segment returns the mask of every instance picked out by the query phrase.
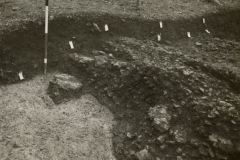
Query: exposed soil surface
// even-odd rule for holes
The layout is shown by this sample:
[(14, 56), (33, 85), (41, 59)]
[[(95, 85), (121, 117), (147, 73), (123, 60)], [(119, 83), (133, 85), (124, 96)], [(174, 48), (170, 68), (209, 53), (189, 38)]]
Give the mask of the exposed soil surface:
[(47, 77), (39, 76), (30, 81), (19, 84), (5, 86), (1, 86), (0, 90), (1, 96), (1, 110), (0, 115), (1, 119), (0, 136), (0, 155), (1, 159), (83, 159), (90, 160), (95, 159), (114, 159), (112, 148), (112, 137), (113, 115), (106, 107), (101, 105), (92, 95), (84, 95), (80, 98), (58, 105), (54, 104), (47, 94), (46, 90), (48, 86), (49, 80), (52, 76)]
[[(114, 15), (112, 8), (105, 13), (83, 12), (79, 13), (76, 6), (87, 4), (86, 0), (79, 3), (72, 1), (72, 9), (60, 14), (60, 8), (54, 8), (49, 30), (48, 70), (51, 74), (47, 77), (35, 76), (43, 73), (44, 30), (44, 23), (37, 13), (27, 23), (15, 23), (13, 18), (9, 29), (2, 27), (0, 50), (0, 69), (1, 98), (0, 155), (4, 159), (120, 159), (157, 160), (172, 159), (183, 160), (206, 159), (227, 159), (238, 160), (240, 156), (240, 119), (239, 115), (240, 99), (239, 95), (240, 87), (240, 75), (239, 71), (240, 49), (240, 11), (233, 6), (237, 1), (230, 2), (218, 1), (222, 4), (213, 3), (209, 4), (205, 1), (189, 2), (177, 1), (176, 3), (163, 1), (165, 6), (173, 4), (173, 10), (177, 12), (187, 8), (186, 15), (178, 13), (170, 13), (171, 7), (162, 12), (163, 18), (163, 28), (159, 29), (159, 18), (155, 15), (160, 11), (154, 11), (159, 2), (151, 1), (152, 5), (148, 7), (148, 1), (143, 2), (140, 8), (140, 15), (137, 19), (135, 14), (136, 10), (131, 10), (131, 2), (113, 1), (109, 3), (101, 2), (90, 2), (87, 6), (95, 12), (98, 3), (105, 9), (111, 5), (115, 6), (116, 11)], [(13, 7), (11, 2), (7, 3), (3, 2), (1, 7)], [(124, 4), (126, 10), (122, 13), (120, 3)], [(23, 73), (24, 80), (19, 80), (19, 72)], [(192, 15), (187, 6), (196, 10)], [(109, 31), (103, 31), (106, 23), (109, 27)], [(70, 48), (69, 41), (73, 41), (74, 49)], [(161, 42), (157, 41), (157, 36), (161, 33)], [(208, 12), (215, 7), (216, 14)], [(3, 15), (3, 22), (8, 22), (7, 17)], [(191, 32), (191, 38), (187, 38), (187, 32)], [(204, 25), (202, 17), (207, 21)], [(8, 13), (4, 9), (3, 14)], [(202, 8), (207, 11), (201, 12)], [(199, 8), (195, 6), (202, 4)], [(24, 7), (23, 10), (30, 11)], [(14, 12), (20, 10), (15, 8)]]

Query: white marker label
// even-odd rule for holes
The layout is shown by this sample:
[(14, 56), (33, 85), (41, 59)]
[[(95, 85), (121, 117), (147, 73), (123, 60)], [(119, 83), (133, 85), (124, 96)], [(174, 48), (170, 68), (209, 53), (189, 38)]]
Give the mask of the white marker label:
[(205, 24), (205, 18), (203, 18), (203, 24)]
[(21, 81), (22, 80), (24, 79), (23, 74), (22, 72), (18, 72), (20, 73), (18, 74)]
[(187, 36), (190, 38), (191, 37), (190, 32), (187, 32)]
[(109, 31), (108, 25), (106, 23), (105, 27), (105, 31)]
[(44, 63), (46, 64), (47, 63), (47, 59), (44, 59)]
[(161, 41), (161, 34), (158, 34), (158, 41)]
[(209, 34), (211, 33), (206, 29), (205, 31)]
[(161, 29), (162, 27), (163, 29), (163, 24), (161, 20), (159, 23)]
[(74, 42), (70, 41), (69, 42), (71, 49), (74, 49), (73, 43)]

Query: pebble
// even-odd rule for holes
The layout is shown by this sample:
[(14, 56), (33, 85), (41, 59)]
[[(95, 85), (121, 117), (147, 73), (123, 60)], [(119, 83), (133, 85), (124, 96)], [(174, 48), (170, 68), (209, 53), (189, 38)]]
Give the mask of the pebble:
[(179, 147), (177, 150), (177, 153), (181, 153), (182, 151), (181, 147), (180, 149)]
[(198, 42), (196, 42), (195, 45), (198, 46), (202, 46), (202, 43)]
[(163, 143), (167, 137), (167, 135), (162, 135), (158, 137), (157, 140), (161, 143)]

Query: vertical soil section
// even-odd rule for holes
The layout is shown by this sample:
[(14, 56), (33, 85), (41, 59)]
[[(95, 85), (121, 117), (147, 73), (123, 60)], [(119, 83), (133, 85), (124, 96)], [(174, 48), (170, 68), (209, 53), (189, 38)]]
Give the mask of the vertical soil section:
[[(83, 91), (77, 96), (72, 92), (60, 92), (62, 99), (55, 99), (54, 89), (48, 88), (49, 95), (56, 101), (64, 99), (78, 98), (82, 94), (91, 94), (95, 97), (113, 113), (116, 123), (113, 129), (113, 144), (115, 156), (119, 159), (143, 159), (144, 155), (150, 159), (190, 159), (237, 159), (240, 152), (239, 110), (240, 100), (239, 95), (234, 92), (228, 83), (229, 75), (223, 80), (202, 71), (200, 64), (196, 63), (190, 67), (194, 59), (186, 56), (179, 50), (170, 45), (187, 39), (187, 32), (191, 32), (192, 37), (202, 36), (217, 37), (238, 41), (240, 37), (240, 10), (228, 11), (224, 10), (220, 13), (205, 15), (207, 26), (203, 25), (202, 18), (171, 20), (163, 20), (163, 29), (159, 29), (159, 20), (148, 20), (105, 14), (82, 14), (56, 18), (50, 22), (49, 33), (48, 67), (50, 71), (59, 71), (74, 76), (83, 83)], [(22, 71), (26, 80), (43, 73), (44, 45), (44, 26), (41, 19), (39, 22), (31, 22), (21, 29), (11, 32), (5, 31), (1, 37), (0, 50), (0, 84), (6, 84), (19, 82), (18, 72)], [(162, 33), (162, 41), (157, 43), (157, 33)], [(153, 115), (152, 111), (158, 111), (164, 118)], [(69, 41), (73, 41), (74, 50), (70, 50)], [(109, 32), (103, 31), (106, 23), (109, 27)], [(211, 32), (211, 36), (205, 33), (206, 28)]]
[[(159, 21), (155, 20), (149, 20), (129, 18), (128, 17), (104, 14), (89, 14), (83, 13), (79, 15), (70, 15), (66, 17), (60, 17), (50, 21), (49, 32), (49, 68), (55, 67), (64, 57), (65, 53), (69, 53), (74, 52), (69, 49), (68, 42), (69, 40), (73, 40), (75, 36), (76, 49), (81, 52), (90, 48), (97, 48), (101, 49), (101, 39), (123, 36), (131, 37), (139, 39), (149, 39), (155, 41), (157, 40), (157, 34), (162, 33), (162, 43), (166, 43), (168, 44), (183, 39), (187, 39), (187, 31), (191, 32), (191, 36), (196, 37), (197, 35), (205, 33), (206, 27), (211, 33), (211, 35), (223, 38), (231, 39), (239, 41), (240, 36), (240, 20), (239, 22), (240, 12), (239, 10), (227, 11), (224, 10), (220, 13), (210, 14), (205, 16), (207, 26), (205, 27), (202, 22), (202, 17), (191, 19), (169, 20), (163, 20), (163, 29), (159, 29)], [(44, 29), (43, 20), (38, 22), (31, 22), (18, 30), (10, 32), (6, 31), (1, 35), (0, 54), (0, 67), (3, 71), (3, 76), (1, 76), (1, 83), (8, 83), (17, 82), (18, 77), (16, 75), (17, 72), (24, 71), (26, 77), (33, 77), (37, 73), (41, 72), (43, 67), (44, 37)], [(102, 28), (106, 23), (109, 25), (110, 31), (106, 33), (93, 33), (91, 26), (93, 22)]]

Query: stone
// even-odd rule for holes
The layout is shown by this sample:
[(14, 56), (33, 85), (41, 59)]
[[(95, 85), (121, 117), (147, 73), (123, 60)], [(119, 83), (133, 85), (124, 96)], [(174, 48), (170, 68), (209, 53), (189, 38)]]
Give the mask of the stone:
[(101, 32), (101, 30), (97, 24), (95, 23), (93, 23), (94, 29), (94, 31)]
[(167, 135), (161, 135), (156, 139), (161, 143), (163, 143), (167, 137)]
[(19, 7), (13, 7), (12, 10), (15, 11), (22, 9)]
[(126, 69), (120, 69), (121, 76), (122, 75), (128, 75), (129, 73), (130, 72)]
[(214, 147), (220, 149), (225, 152), (228, 153), (234, 153), (235, 151), (233, 143), (232, 144), (231, 140), (226, 139), (214, 134), (210, 135), (209, 136), (209, 141), (211, 141), (212, 142)]
[(220, 0), (211, 0), (211, 2), (219, 5), (223, 5), (218, 1)]
[(186, 143), (187, 141), (187, 132), (185, 131), (183, 126), (177, 126), (177, 129), (176, 127), (173, 133), (174, 139), (175, 137), (176, 142), (181, 143)]
[(129, 153), (130, 156), (134, 156), (135, 155), (135, 151), (131, 150)]
[(83, 63), (84, 64), (93, 62), (95, 60), (93, 58), (81, 56), (81, 58), (80, 56), (78, 62), (81, 63)]
[(105, 55), (107, 54), (103, 51), (99, 51), (95, 50), (91, 52), (95, 55)]
[(233, 117), (239, 117), (239, 113), (235, 107), (231, 104), (224, 101), (219, 101), (218, 103), (219, 107), (218, 105), (217, 110), (221, 113), (227, 114), (228, 116)]
[(217, 103), (223, 107), (232, 107), (232, 104), (229, 103), (224, 101), (220, 101)]
[(150, 153), (145, 149), (142, 150), (136, 153), (136, 155), (138, 159), (139, 160), (154, 160), (154, 159)]
[(209, 140), (214, 143), (217, 142), (218, 142), (217, 136), (213, 134), (214, 135), (209, 135)]
[(199, 146), (201, 143), (201, 141), (197, 139), (194, 139), (194, 138), (190, 140), (190, 143), (195, 146)]
[(130, 132), (127, 132), (127, 136), (128, 138), (132, 138), (132, 136)]
[(156, 105), (155, 107), (151, 107), (148, 114), (151, 119), (153, 119), (153, 126), (162, 133), (168, 131), (170, 127), (170, 125), (171, 115), (167, 112), (167, 108), (164, 106)]
[(176, 142), (172, 140), (167, 140), (166, 143), (171, 144), (175, 144)]
[(82, 89), (83, 85), (79, 80), (74, 77), (70, 75), (64, 74), (58, 74), (54, 76), (54, 77), (50, 82), (48, 88), (48, 94), (55, 104), (58, 104), (71, 99), (69, 98), (78, 95), (82, 93)]
[(196, 42), (195, 45), (198, 46), (202, 46), (202, 43), (198, 42)]
[(226, 139), (222, 138), (218, 138), (218, 140), (219, 140), (217, 144), (218, 148), (222, 150), (223, 151), (228, 152), (226, 153), (231, 153), (235, 152), (234, 146), (233, 145), (231, 141), (231, 140)]
[(218, 159), (223, 160), (227, 160), (228, 158), (228, 157), (218, 152), (217, 151), (216, 155)]
[(172, 44), (172, 42), (167, 40), (163, 42), (165, 42), (165, 44), (170, 45)]
[(199, 153), (200, 153), (205, 156), (208, 156), (209, 154), (208, 150), (206, 148), (206, 146), (205, 148), (202, 144), (199, 148)]
[(95, 62), (96, 60), (95, 65), (95, 66), (106, 67), (108, 63), (108, 58), (105, 56), (95, 56)]
[(184, 159), (180, 156), (177, 156), (177, 160), (182, 160)]
[(112, 65), (118, 68), (125, 68), (129, 65), (127, 64), (129, 63), (121, 61), (118, 61)]
[(168, 146), (166, 145), (161, 145), (160, 148), (162, 150), (163, 150)]
[(208, 151), (211, 157), (214, 158), (215, 156), (215, 155), (212, 149), (210, 148), (209, 147)]
[(50, 83), (55, 85), (64, 90), (78, 90), (82, 88), (83, 86), (83, 84), (74, 77), (70, 75), (64, 74), (57, 74), (57, 76), (56, 74), (51, 82), (50, 80)]
[(219, 112), (214, 108), (208, 115), (209, 118), (215, 118), (218, 114), (219, 116)]
[(53, 20), (54, 18), (55, 17), (51, 15), (49, 18), (49, 20)]
[(177, 153), (180, 153), (178, 154), (182, 153), (183, 150), (180, 148), (178, 148), (177, 151)]
[(85, 64), (90, 63), (94, 61), (94, 59), (90, 57), (78, 55), (77, 53), (74, 53), (69, 55), (72, 60), (78, 63)]

